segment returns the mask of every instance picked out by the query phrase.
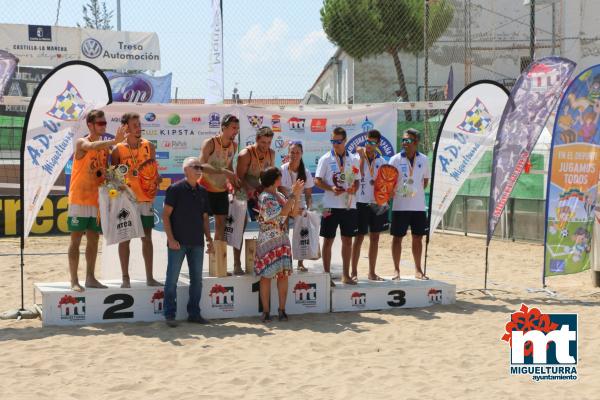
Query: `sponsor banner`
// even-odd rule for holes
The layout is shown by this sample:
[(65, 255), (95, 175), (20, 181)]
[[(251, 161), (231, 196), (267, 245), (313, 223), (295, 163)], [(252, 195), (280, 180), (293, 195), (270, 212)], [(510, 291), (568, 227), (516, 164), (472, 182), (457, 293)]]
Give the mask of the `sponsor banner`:
[(544, 276), (559, 275), (580, 272), (590, 268), (590, 257), (596, 208), (598, 203), (598, 187), (600, 155), (600, 132), (598, 128), (600, 92), (600, 64), (585, 70), (571, 82), (564, 95), (558, 108), (553, 132), (548, 180), (546, 214), (545, 258), (544, 269)]
[(374, 283), (361, 282), (353, 287), (347, 286), (337, 286), (332, 289), (331, 299), (333, 312), (337, 312), (402, 308), (410, 308), (425, 307), (437, 304), (453, 304), (456, 300), (456, 287), (439, 281), (431, 280), (427, 281), (405, 280), (401, 282), (389, 281)]
[(156, 33), (142, 32), (129, 32), (106, 30), (80, 29), (80, 59), (86, 61), (93, 63), (102, 69), (156, 70), (160, 70), (160, 51), (158, 35)]
[(0, 50), (0, 100), (2, 100), (4, 89), (12, 77), (17, 64), (17, 60), (14, 55), (5, 51)]
[(159, 173), (168, 180), (163, 179), (160, 189), (159, 194), (163, 194), (169, 184), (183, 178), (182, 163), (185, 158), (191, 156), (196, 157), (200, 155), (200, 149), (204, 140), (220, 133), (220, 119), (222, 115), (234, 111), (231, 106), (215, 105), (183, 105), (171, 104), (167, 105), (147, 104), (114, 103), (104, 108), (108, 120), (107, 132), (115, 133), (120, 125), (121, 116), (128, 112), (135, 112), (139, 114), (142, 128), (142, 136), (153, 143), (156, 147), (156, 156), (159, 166)]
[[(50, 195), (42, 203), (41, 207), (31, 228), (30, 235), (43, 235), (68, 234), (67, 220), (68, 196)], [(20, 200), (18, 196), (2, 196), (0, 199), (0, 237), (18, 236), (21, 232), (20, 215)]]
[(160, 70), (160, 53), (158, 36), (154, 33), (98, 30), (56, 26), (16, 24), (0, 24), (0, 50), (4, 50), (13, 54), (18, 58), (21, 65), (32, 66), (47, 66), (54, 67), (71, 60), (81, 60), (90, 62), (102, 69)]
[[(130, 289), (120, 289), (121, 281), (103, 281), (108, 287), (107, 289), (89, 290), (82, 292), (72, 292), (67, 283), (34, 283), (35, 290), (41, 293), (43, 309), (42, 322), (44, 326), (66, 326), (121, 322), (148, 322), (164, 320), (164, 287), (148, 287), (145, 281), (132, 280)], [(177, 319), (187, 319), (186, 307), (189, 296), (189, 290), (187, 284), (179, 283), (177, 289)]]
[[(7, 85), (3, 94), (7, 96), (28, 97), (32, 97), (37, 87), (43, 79), (52, 70), (49, 68), (39, 68), (19, 66), (12, 79), (8, 85)], [(0, 106), (0, 108), (2, 115), (19, 116), (24, 116), (27, 111), (28, 106), (26, 105), (10, 105)]]
[(24, 215), (24, 226), (23, 235), (27, 237), (44, 200), (73, 153), (75, 141), (86, 133), (85, 116), (90, 109), (101, 107), (111, 101), (108, 83), (102, 72), (90, 64), (74, 61), (62, 65), (51, 72), (38, 87), (29, 106), (24, 130), (21, 160), (23, 173), (22, 180), (24, 199), (23, 209)]
[(224, 82), (223, 43), (223, 35), (222, 0), (212, 0), (212, 16), (211, 31), (209, 49), (208, 72), (208, 76), (207, 80), (208, 88), (207, 94), (205, 99), (207, 104), (221, 104), (224, 100)]
[(170, 73), (161, 77), (155, 77), (142, 73), (133, 75), (111, 72), (105, 72), (110, 84), (114, 102), (128, 102), (151, 103), (170, 103), (171, 99), (171, 88), (172, 74)]
[(323, 108), (307, 106), (287, 107), (283, 110), (279, 107), (240, 106), (240, 147), (254, 144), (256, 131), (263, 126), (271, 127), (275, 134), (273, 140), (272, 147), (276, 152), (276, 165), (279, 166), (287, 161), (288, 147), (291, 141), (302, 141), (304, 153), (303, 159), (307, 168), (314, 174), (319, 158), (331, 149), (330, 139), (333, 129), (339, 126), (344, 128), (347, 133), (347, 149), (352, 152), (359, 146), (363, 146), (366, 139), (366, 132), (373, 128), (380, 131), (382, 135), (382, 141), (379, 151), (384, 158), (389, 159), (395, 152), (397, 124), (397, 112), (394, 104), (379, 104), (366, 106), (354, 106), (350, 111), (347, 107), (339, 108)]
[(491, 240), (493, 233), (516, 182), (528, 161), (532, 151), (549, 117), (565, 88), (576, 64), (569, 60), (558, 57), (547, 57), (542, 59), (532, 62), (519, 78), (512, 89), (501, 119), (494, 148), (493, 156), (488, 217), (487, 242)]
[(429, 232), (433, 232), (437, 227), (463, 184), (485, 153), (490, 150), (496, 137), (499, 122), (508, 98), (508, 91), (501, 85), (492, 81), (479, 81), (469, 86), (463, 90), (449, 108), (440, 127), (433, 155), (433, 168), (434, 172), (431, 187), (431, 195), (429, 208), (431, 212)]

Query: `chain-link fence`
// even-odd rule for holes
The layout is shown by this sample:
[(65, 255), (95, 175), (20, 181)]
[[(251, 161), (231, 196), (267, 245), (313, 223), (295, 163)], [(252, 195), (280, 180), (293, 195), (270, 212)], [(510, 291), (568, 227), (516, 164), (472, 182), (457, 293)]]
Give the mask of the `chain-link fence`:
[[(499, 81), (509, 88), (532, 59), (553, 54), (573, 59), (581, 69), (600, 62), (600, 28), (594, 18), (600, 11), (600, 2), (592, 0), (537, 0), (534, 8), (524, 1), (488, 0), (347, 0), (262, 1), (223, 0), (224, 93), (226, 102), (274, 104), (340, 104), (408, 101), (413, 102), (450, 100), (469, 83), (482, 79)], [(85, 14), (94, 25), (125, 31), (156, 32), (160, 42), (161, 69), (146, 72), (156, 77), (172, 73), (171, 100), (180, 103), (202, 103), (207, 94), (208, 58), (210, 47), (211, 0), (181, 0), (176, 2), (132, 0), (32, 0), (20, 2), (0, 0), (3, 11), (2, 23), (71, 26), (86, 26)], [(2, 193), (16, 193), (20, 136), (25, 107), (21, 106), (0, 106), (0, 183), (4, 184)], [(445, 110), (426, 110), (418, 104), (410, 111), (399, 111), (398, 133), (410, 126), (424, 132), (423, 151), (431, 149)], [(5, 91), (6, 95), (30, 97), (48, 69), (21, 63), (11, 84)], [(92, 11), (97, 2), (98, 14)]]

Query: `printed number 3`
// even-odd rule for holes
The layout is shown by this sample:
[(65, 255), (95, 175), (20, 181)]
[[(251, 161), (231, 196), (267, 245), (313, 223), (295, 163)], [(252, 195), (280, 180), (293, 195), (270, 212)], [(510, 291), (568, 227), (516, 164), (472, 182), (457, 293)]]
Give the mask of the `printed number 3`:
[(392, 307), (399, 307), (403, 306), (406, 302), (405, 296), (405, 292), (401, 290), (393, 290), (388, 293), (388, 296), (393, 296), (391, 301), (388, 301), (387, 304)]

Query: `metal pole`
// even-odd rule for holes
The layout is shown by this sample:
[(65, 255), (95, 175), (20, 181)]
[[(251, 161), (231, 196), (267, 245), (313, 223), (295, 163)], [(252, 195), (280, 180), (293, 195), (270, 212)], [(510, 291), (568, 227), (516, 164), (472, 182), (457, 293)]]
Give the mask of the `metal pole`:
[(121, 0), (117, 0), (117, 31), (121, 31)]
[(552, 55), (555, 55), (556, 41), (556, 9), (554, 1), (551, 6), (552, 8)]
[[(429, 0), (424, 0), (424, 5), (425, 9), (424, 16), (425, 14), (424, 29), (424, 46), (425, 60), (424, 77), (425, 95), (424, 97), (426, 102), (429, 101), (429, 72), (428, 43), (429, 14)], [(424, 138), (424, 145), (426, 154), (429, 150), (429, 134), (428, 123), (429, 113), (427, 107), (425, 109)]]
[(530, 62), (534, 62), (535, 48), (535, 0), (530, 0)]

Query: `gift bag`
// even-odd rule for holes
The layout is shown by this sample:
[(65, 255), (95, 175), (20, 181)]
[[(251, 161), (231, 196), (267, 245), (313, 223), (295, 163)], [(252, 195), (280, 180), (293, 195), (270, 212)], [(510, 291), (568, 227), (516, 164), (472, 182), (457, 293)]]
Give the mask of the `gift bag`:
[(226, 221), (224, 235), (228, 245), (234, 247), (239, 250), (242, 246), (243, 232), (246, 215), (247, 205), (245, 201), (236, 198), (230, 194), (229, 197), (229, 212)]
[(139, 211), (136, 203), (131, 197), (128, 191), (119, 191), (116, 197), (110, 199), (108, 187), (100, 186), (99, 191), (99, 207), (102, 232), (107, 245), (115, 244), (136, 238), (140, 238), (144, 236), (144, 232)]
[(308, 259), (312, 260), (320, 258), (319, 238), (320, 216), (316, 212), (308, 211), (296, 217), (295, 216), (292, 240), (292, 249), (293, 259), (302, 260)]

